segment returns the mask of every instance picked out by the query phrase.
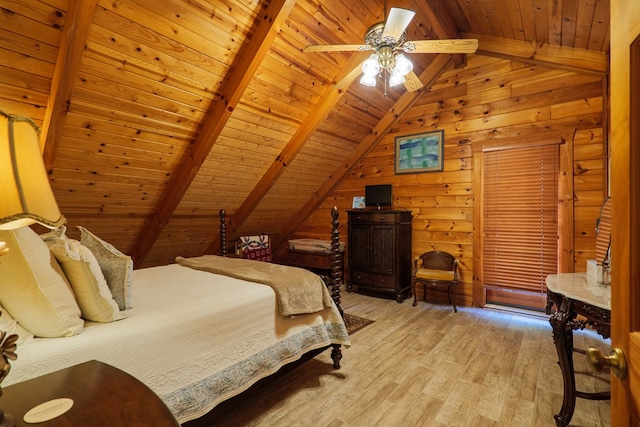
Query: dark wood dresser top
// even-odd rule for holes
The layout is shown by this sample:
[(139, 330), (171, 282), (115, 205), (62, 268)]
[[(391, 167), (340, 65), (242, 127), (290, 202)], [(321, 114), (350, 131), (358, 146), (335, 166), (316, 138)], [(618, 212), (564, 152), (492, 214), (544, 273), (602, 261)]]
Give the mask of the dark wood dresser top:
[[(5, 413), (14, 416), (17, 426), (90, 426), (94, 427), (111, 426), (134, 426), (175, 427), (179, 426), (173, 415), (161, 399), (143, 383), (123, 371), (104, 363), (94, 360), (3, 388), (0, 406)], [(22, 417), (31, 409), (44, 402), (59, 398), (69, 398), (74, 401), (73, 406), (65, 413), (51, 420), (35, 424), (27, 424)]]

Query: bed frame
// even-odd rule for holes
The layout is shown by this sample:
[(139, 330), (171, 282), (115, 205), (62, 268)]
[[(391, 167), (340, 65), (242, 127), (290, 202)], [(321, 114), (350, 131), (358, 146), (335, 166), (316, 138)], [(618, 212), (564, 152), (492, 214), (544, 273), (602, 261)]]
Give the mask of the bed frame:
[[(334, 206), (331, 211), (332, 222), (331, 243), (331, 272), (330, 276), (321, 276), (327, 287), (341, 315), (344, 317), (344, 313), (341, 307), (340, 287), (343, 282), (342, 271), (343, 273), (342, 258), (340, 253), (339, 224), (339, 210)], [(222, 208), (219, 213), (220, 217), (220, 255), (227, 257), (227, 245), (226, 212)], [(332, 349), (331, 356), (334, 368), (339, 370), (342, 357), (341, 344), (331, 344)], [(317, 352), (319, 353), (329, 348), (326, 347)]]

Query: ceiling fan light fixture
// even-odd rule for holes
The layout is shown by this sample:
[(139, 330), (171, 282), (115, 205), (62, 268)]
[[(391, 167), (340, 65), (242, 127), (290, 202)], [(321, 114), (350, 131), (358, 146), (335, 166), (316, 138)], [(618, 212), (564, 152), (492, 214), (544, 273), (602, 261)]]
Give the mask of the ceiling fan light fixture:
[(388, 73), (389, 77), (388, 83), (390, 87), (398, 86), (405, 82), (404, 76), (413, 70), (413, 64), (405, 55), (395, 52), (393, 48), (389, 46), (382, 46), (363, 63), (362, 67), (363, 75), (359, 82), (366, 86), (375, 87), (376, 83), (375, 81), (376, 77), (380, 72), (384, 72)]
[(405, 81), (404, 75), (401, 74), (394, 71), (390, 74), (389, 85), (390, 87), (394, 87), (403, 84)]
[(397, 73), (403, 76), (407, 74), (413, 70), (413, 64), (405, 55), (401, 54), (397, 54), (395, 58), (395, 65), (392, 74)]
[(392, 46), (382, 46), (377, 49), (378, 59), (380, 67), (388, 72), (394, 69), (395, 65), (395, 54)]
[(378, 55), (374, 53), (363, 63), (362, 68), (363, 74), (366, 76), (374, 77), (380, 72), (381, 68)]
[(360, 80), (360, 83), (365, 86), (374, 87), (376, 86), (376, 75), (373, 75), (363, 74)]

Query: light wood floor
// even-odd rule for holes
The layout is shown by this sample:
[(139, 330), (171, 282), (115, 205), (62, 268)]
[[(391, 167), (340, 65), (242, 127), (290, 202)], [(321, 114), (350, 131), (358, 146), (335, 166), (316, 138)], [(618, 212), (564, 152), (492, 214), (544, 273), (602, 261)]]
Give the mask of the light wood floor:
[[(374, 320), (373, 324), (352, 335), (352, 347), (343, 350), (342, 369), (333, 371), (328, 351), (286, 374), (251, 389), (199, 421), (199, 426), (447, 426), (555, 426), (553, 414), (558, 412), (562, 402), (562, 380), (548, 319), (516, 315), (461, 306), (456, 315), (450, 306), (420, 303), (414, 308), (411, 299), (399, 304), (391, 300), (344, 292), (342, 300), (346, 312)], [(610, 402), (578, 399), (571, 426), (610, 426)], [(578, 389), (582, 391), (609, 390), (609, 375), (589, 375), (583, 355), (575, 353)], [(574, 334), (575, 347), (597, 346), (608, 354), (609, 342), (604, 342), (593, 331), (579, 331)]]

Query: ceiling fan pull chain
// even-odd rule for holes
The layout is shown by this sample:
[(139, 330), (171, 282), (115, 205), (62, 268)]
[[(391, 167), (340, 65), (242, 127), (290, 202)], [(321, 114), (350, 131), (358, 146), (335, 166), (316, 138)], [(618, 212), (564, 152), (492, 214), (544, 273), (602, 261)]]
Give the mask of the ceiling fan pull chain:
[(385, 70), (383, 70), (384, 82), (384, 95), (386, 98), (387, 94), (387, 80), (388, 72)]

